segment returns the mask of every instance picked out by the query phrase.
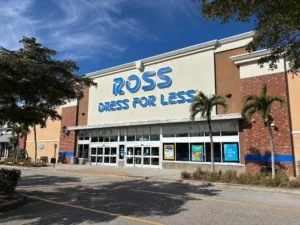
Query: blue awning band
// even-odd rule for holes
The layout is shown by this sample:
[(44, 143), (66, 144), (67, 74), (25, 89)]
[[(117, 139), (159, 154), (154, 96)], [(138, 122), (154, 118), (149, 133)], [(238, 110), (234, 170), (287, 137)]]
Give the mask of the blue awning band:
[[(245, 154), (245, 160), (248, 161), (266, 161), (271, 162), (271, 155), (269, 154)], [(280, 162), (293, 162), (293, 156), (291, 155), (275, 155), (275, 161)]]
[(59, 156), (75, 156), (75, 153), (73, 152), (59, 152)]

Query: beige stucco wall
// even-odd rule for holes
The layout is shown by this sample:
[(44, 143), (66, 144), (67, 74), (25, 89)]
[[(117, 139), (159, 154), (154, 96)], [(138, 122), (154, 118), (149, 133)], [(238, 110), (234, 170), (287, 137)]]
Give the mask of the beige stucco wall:
[[(56, 154), (56, 158), (57, 158), (59, 146), (59, 142), (61, 126), (61, 121), (59, 120), (53, 121), (48, 119), (46, 128), (41, 128), (38, 126), (36, 126), (37, 140), (37, 148), (38, 146), (37, 155), (38, 160), (41, 156), (48, 156), (49, 160), (54, 156), (54, 144), (57, 144), (58, 146)], [(32, 127), (27, 137), (26, 145), (26, 149), (28, 153), (29, 157), (33, 159), (35, 154), (34, 139), (34, 133)], [(56, 111), (60, 114), (62, 113), (62, 109), (60, 108)], [(44, 149), (40, 149), (40, 145), (44, 145)]]
[[(161, 105), (160, 100), (160, 96), (162, 93), (165, 97), (165, 101), (170, 92), (186, 91), (191, 89), (200, 90), (207, 94), (215, 94), (214, 61), (214, 54), (213, 50), (208, 50), (203, 52), (199, 52), (195, 54), (182, 56), (178, 58), (170, 59), (149, 65), (144, 68), (144, 71), (154, 70), (156, 73), (159, 68), (170, 66), (173, 70), (167, 74), (172, 78), (172, 83), (170, 87), (160, 89), (157, 87), (150, 91), (144, 91), (140, 88), (136, 93), (131, 93), (126, 90), (125, 85), (123, 88), (126, 94), (114, 96), (112, 92), (113, 83), (113, 79), (117, 77), (122, 77), (126, 80), (130, 74), (136, 74), (141, 78), (142, 74), (144, 74), (137, 69), (133, 69), (111, 75), (99, 77), (94, 80), (98, 84), (98, 88), (92, 87), (90, 88), (88, 110), (88, 125), (108, 124), (119, 123), (169, 119), (188, 118), (189, 116), (189, 103), (169, 105)], [(129, 109), (125, 110), (105, 112), (98, 112), (98, 106), (99, 102), (103, 102), (123, 99), (129, 99)], [(135, 108), (132, 107), (132, 99), (135, 97), (149, 96), (150, 95), (156, 95), (156, 107), (143, 107), (139, 105)], [(156, 76), (152, 76), (156, 83), (163, 82)], [(141, 79), (141, 86), (147, 84)]]
[(288, 74), (288, 83), (289, 97), (290, 105), (291, 121), (292, 125), (293, 141), (295, 155), (295, 159), (297, 170), (297, 175), (300, 175), (300, 106), (299, 102), (300, 90), (300, 76), (293, 76), (292, 74)]
[(300, 134), (293, 134), (293, 141), (295, 152), (295, 159), (297, 175), (300, 175)]
[(299, 131), (300, 133), (300, 106), (299, 102), (300, 92), (300, 76), (293, 76), (292, 74), (288, 74), (288, 79), (289, 95), (290, 107), (291, 113), (292, 127), (292, 131)]

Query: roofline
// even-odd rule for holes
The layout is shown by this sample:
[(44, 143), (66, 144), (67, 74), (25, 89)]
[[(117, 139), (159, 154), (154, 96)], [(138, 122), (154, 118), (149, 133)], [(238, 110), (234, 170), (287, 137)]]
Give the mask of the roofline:
[[(134, 126), (153, 125), (162, 124), (178, 123), (187, 122), (193, 122), (188, 118), (180, 118), (182, 119), (178, 119), (158, 120), (147, 121), (133, 122), (122, 123), (108, 124), (94, 125), (78, 126), (68, 127), (68, 130), (86, 130), (90, 129), (109, 128), (123, 127)], [(213, 121), (222, 120), (238, 119), (242, 119), (242, 117), (240, 113), (236, 113), (232, 114), (225, 114), (212, 116), (211, 118)], [(206, 121), (206, 118), (197, 118), (196, 121)]]
[(230, 58), (234, 63), (234, 64), (238, 65), (251, 62), (255, 62), (262, 57), (267, 56), (271, 54), (271, 50), (267, 49), (263, 50), (248, 53), (232, 56)]
[[(183, 48), (165, 53), (146, 58), (137, 61), (141, 61), (144, 65), (148, 65), (162, 61), (163, 61), (167, 60), (171, 58), (175, 58), (190, 54), (194, 54), (199, 52), (204, 51), (215, 49), (221, 46), (221, 45), (249, 38), (254, 36), (255, 35), (255, 31), (251, 31), (249, 32), (248, 32), (233, 36), (218, 40), (214, 40), (195, 45)], [(124, 64), (109, 68), (89, 73), (84, 76), (88, 77), (93, 78), (100, 76), (104, 76), (112, 74), (117, 72), (121, 72), (136, 68), (136, 61)]]

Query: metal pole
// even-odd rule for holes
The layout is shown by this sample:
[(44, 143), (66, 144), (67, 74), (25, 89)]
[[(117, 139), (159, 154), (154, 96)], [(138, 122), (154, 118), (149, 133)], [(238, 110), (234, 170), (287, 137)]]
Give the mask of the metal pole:
[(55, 142), (54, 147), (54, 159), (53, 168), (55, 168), (56, 160), (56, 153), (57, 145)]

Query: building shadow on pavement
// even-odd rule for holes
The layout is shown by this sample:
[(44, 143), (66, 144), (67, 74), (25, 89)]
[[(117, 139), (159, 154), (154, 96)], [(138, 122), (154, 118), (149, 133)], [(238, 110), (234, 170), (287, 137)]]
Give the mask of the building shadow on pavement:
[[(201, 201), (201, 198), (193, 198), (192, 195), (200, 194), (207, 196), (217, 196), (220, 191), (210, 185), (193, 185), (185, 183), (173, 182), (167, 183), (143, 180), (129, 179), (111, 181), (104, 183), (93, 182), (89, 184), (81, 182), (80, 178), (72, 177), (66, 177), (46, 176), (41, 175), (28, 177), (20, 184), (21, 193), (40, 198), (106, 212), (154, 221), (161, 216), (171, 216), (179, 213), (185, 211), (184, 205), (189, 201)], [(24, 207), (8, 212), (2, 216), (0, 213), (0, 223), (19, 224), (18, 221), (29, 221), (24, 224), (37, 225), (66, 224), (95, 223), (100, 223), (109, 222), (118, 219), (116, 216), (101, 214), (71, 207), (42, 201), (41, 200), (29, 199), (29, 203)], [(41, 190), (33, 187), (36, 185), (45, 185)]]

